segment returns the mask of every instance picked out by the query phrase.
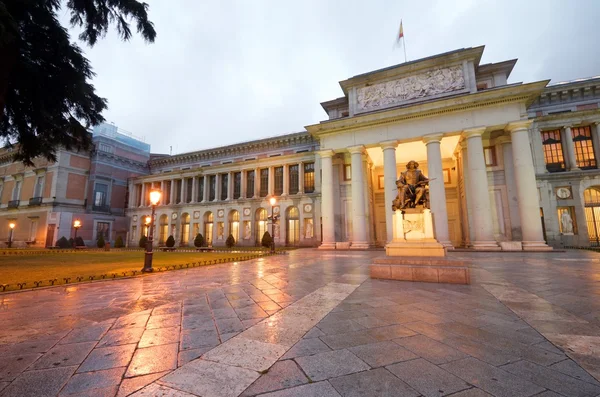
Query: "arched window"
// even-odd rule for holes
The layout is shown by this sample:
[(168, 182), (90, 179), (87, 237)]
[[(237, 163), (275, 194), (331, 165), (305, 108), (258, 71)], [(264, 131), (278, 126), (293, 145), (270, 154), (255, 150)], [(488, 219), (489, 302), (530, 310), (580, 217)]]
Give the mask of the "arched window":
[(181, 219), (181, 238), (180, 245), (188, 245), (189, 241), (190, 229), (190, 215), (187, 213), (183, 213)]
[(287, 208), (286, 215), (287, 226), (286, 231), (286, 245), (298, 245), (300, 238), (300, 230), (299, 211), (297, 207), (294, 206)]
[(239, 239), (239, 212), (235, 210), (231, 210), (233, 211), (230, 211), (228, 216), (229, 226), (229, 231), (237, 243)]
[(204, 226), (205, 242), (206, 240), (208, 246), (212, 246), (213, 236), (213, 213), (209, 211), (204, 214)]
[(166, 240), (168, 236), (168, 226), (169, 228), (168, 219), (168, 215), (164, 214), (160, 216), (159, 223), (159, 244), (161, 245), (165, 244)]
[(267, 220), (268, 217), (266, 209), (262, 208), (258, 208), (256, 212), (255, 221), (256, 241), (257, 245), (261, 245), (262, 238), (268, 227)]
[[(586, 219), (589, 238), (592, 245), (600, 246), (600, 187), (592, 187), (584, 190), (584, 198)], [(559, 223), (561, 223), (561, 219), (559, 216)]]

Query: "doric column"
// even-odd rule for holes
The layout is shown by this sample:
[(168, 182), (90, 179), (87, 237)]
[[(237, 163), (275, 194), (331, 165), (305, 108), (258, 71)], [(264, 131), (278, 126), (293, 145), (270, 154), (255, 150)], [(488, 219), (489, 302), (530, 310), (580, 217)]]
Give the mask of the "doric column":
[(321, 160), (321, 171), (322, 176), (321, 185), (321, 196), (322, 226), (323, 232), (322, 239), (322, 243), (319, 248), (326, 249), (335, 249), (335, 232), (333, 190), (333, 169), (332, 158), (335, 153), (331, 150), (324, 150), (319, 152)]
[[(198, 177), (194, 176), (192, 178), (192, 186), (191, 203), (195, 203), (197, 200), (197, 178)], [(190, 226), (191, 228), (191, 223)]]
[(161, 192), (161, 196), (160, 205), (165, 205), (165, 184), (164, 180), (161, 180), (161, 187), (160, 185)]
[(146, 193), (145, 188), (146, 184), (144, 183), (142, 183), (141, 192), (141, 196), (140, 205), (141, 203), (140, 207), (145, 207), (146, 205), (146, 198), (145, 200)]
[(485, 131), (485, 127), (479, 127), (463, 131), (463, 134), (467, 141), (467, 148), (469, 183), (467, 188), (470, 194), (471, 203), (473, 219), (473, 227), (474, 231), (471, 242), (474, 249), (500, 249), (494, 238), (491, 208), (488, 185), (487, 173), (483, 150), (482, 135)]
[(284, 163), (283, 168), (283, 189), (282, 196), (286, 196), (289, 195), (289, 165)]
[(299, 189), (298, 194), (304, 194), (304, 163), (302, 162), (301, 161), (298, 165), (299, 169), (298, 174), (299, 182), (298, 180), (298, 185)]
[(180, 200), (179, 203), (185, 203), (185, 196), (186, 180), (185, 178), (181, 178), (180, 196)]
[(519, 211), (519, 206), (516, 188), (515, 177), (515, 167), (514, 169), (512, 142), (508, 136), (502, 136), (496, 139), (496, 143), (501, 145), (503, 155), (504, 173), (508, 202), (509, 212), (511, 225), (511, 236), (513, 241), (522, 241), (520, 216)]
[[(220, 197), (221, 187), (220, 178), (221, 180), (221, 174), (217, 173), (215, 176), (215, 197), (213, 201), (219, 201)], [(216, 221), (215, 223), (215, 228), (216, 226)]]
[(275, 167), (272, 166), (268, 167), (268, 191), (267, 196), (273, 196), (274, 194), (274, 168)]
[(171, 179), (170, 194), (170, 200), (169, 204), (176, 204), (175, 199), (175, 194), (176, 186), (175, 179)]
[(386, 243), (392, 241), (393, 237), (393, 216), (394, 212), (392, 209), (392, 203), (396, 196), (397, 165), (396, 156), (396, 149), (398, 145), (398, 141), (387, 141), (380, 144), (382, 148), (384, 160), (384, 198), (385, 202), (384, 206), (385, 210), (386, 230)]
[(444, 181), (442, 164), (441, 145), (442, 134), (424, 136), (423, 140), (426, 145), (427, 151), (427, 165), (429, 181), (430, 201), (430, 207), (433, 218), (435, 237), (439, 243), (446, 247), (452, 247), (449, 237), (448, 224), (448, 219)]
[(523, 242), (523, 250), (547, 250), (551, 249), (545, 244), (543, 234), (540, 216), (538, 192), (533, 165), (532, 155), (529, 144), (528, 128), (531, 124), (531, 121), (519, 121), (508, 124), (507, 128), (511, 133), (513, 161), (515, 171), (514, 175), (516, 184)]
[(254, 177), (254, 193), (253, 198), (258, 198), (260, 194), (260, 168), (256, 167), (258, 168), (255, 168)]
[(573, 140), (572, 133), (570, 126), (565, 126), (562, 132), (562, 136), (565, 144), (565, 153), (566, 157), (565, 161), (567, 170), (580, 170), (577, 166), (576, 160), (575, 149)]
[(596, 167), (600, 169), (600, 120), (599, 122), (595, 122), (591, 127), (592, 140), (595, 158), (596, 160)]
[(202, 202), (204, 203), (209, 201), (209, 180), (210, 180), (209, 176), (205, 174), (205, 175), (202, 176), (203, 180), (203, 195)]
[[(247, 184), (246, 174), (247, 170), (243, 170), (242, 169), (240, 179), (241, 177), (240, 186), (240, 198), (246, 198), (246, 194), (247, 188), (246, 184)], [(241, 228), (241, 225), (240, 227), (240, 235), (242, 235)], [(240, 221), (240, 225), (244, 224)]]
[(363, 162), (363, 154), (365, 150), (364, 146), (361, 145), (348, 148), (351, 155), (352, 182), (351, 185), (352, 200), (353, 238), (351, 248), (360, 249), (368, 249), (367, 232), (367, 228), (365, 210), (365, 192), (366, 188), (363, 175), (364, 171)]
[(228, 176), (228, 181), (227, 188), (228, 186), (227, 196), (227, 200), (233, 200), (233, 188), (234, 184), (233, 177), (233, 172), (231, 171), (229, 171)]

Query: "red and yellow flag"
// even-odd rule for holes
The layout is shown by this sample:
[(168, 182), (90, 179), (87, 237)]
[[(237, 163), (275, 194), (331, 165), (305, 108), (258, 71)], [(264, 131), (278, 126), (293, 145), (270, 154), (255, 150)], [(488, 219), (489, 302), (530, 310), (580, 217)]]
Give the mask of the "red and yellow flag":
[(397, 39), (398, 41), (402, 38), (404, 37), (403, 30), (402, 19), (401, 21), (399, 31)]

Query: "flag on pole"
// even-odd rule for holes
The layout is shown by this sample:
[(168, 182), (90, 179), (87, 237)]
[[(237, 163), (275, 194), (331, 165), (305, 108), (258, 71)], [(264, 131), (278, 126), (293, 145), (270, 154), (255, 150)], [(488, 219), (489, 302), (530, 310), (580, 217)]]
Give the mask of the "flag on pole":
[(404, 51), (405, 61), (406, 62), (407, 62), (406, 51), (406, 47), (404, 35), (403, 31), (403, 27), (402, 20), (401, 21), (397, 38), (396, 42), (396, 46), (398, 46), (402, 45)]
[(399, 31), (397, 39), (398, 43), (404, 36), (403, 31), (402, 19), (401, 21)]

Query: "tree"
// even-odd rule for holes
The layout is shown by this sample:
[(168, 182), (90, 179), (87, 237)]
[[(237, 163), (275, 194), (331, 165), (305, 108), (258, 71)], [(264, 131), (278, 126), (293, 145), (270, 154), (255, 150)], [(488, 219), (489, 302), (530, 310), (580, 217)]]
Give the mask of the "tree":
[(121, 235), (120, 235), (116, 237), (115, 244), (114, 243), (115, 248), (122, 248), (124, 247), (124, 243), (123, 239)]
[(94, 87), (89, 81), (94, 75), (91, 66), (79, 47), (71, 42), (68, 32), (59, 22), (57, 17), (63, 3), (70, 12), (70, 24), (83, 30), (78, 39), (92, 46), (106, 34), (110, 25), (114, 24), (121, 39), (128, 40), (132, 37), (130, 22), (135, 22), (138, 33), (148, 42), (154, 42), (156, 35), (153, 24), (147, 17), (148, 5), (137, 0), (18, 0), (0, 0), (0, 137), (9, 144), (16, 143), (15, 159), (31, 166), (35, 157), (42, 156), (54, 162), (57, 147), (61, 146), (67, 149), (89, 150), (91, 139), (87, 128), (105, 121), (101, 114), (107, 107), (107, 100), (96, 95)]
[(173, 236), (171, 235), (167, 238), (166, 242), (166, 246), (169, 248), (171, 248), (175, 246), (175, 240)]
[(206, 243), (204, 238), (202, 234), (198, 233), (194, 240), (194, 246), (199, 248), (205, 246)]
[(231, 233), (226, 240), (226, 247), (228, 248), (232, 248), (235, 244), (235, 239)]
[(97, 240), (97, 247), (100, 248), (104, 248), (105, 246), (105, 240), (103, 234), (100, 234)]
[(148, 242), (148, 238), (144, 235), (142, 235), (139, 241), (139, 247), (142, 248), (146, 248), (147, 242)]
[(270, 248), (272, 244), (273, 239), (272, 238), (268, 231), (264, 233), (264, 234), (261, 241), (261, 244), (263, 247)]
[(63, 236), (57, 240), (56, 243), (56, 244), (59, 248), (64, 249), (70, 248), (72, 247), (69, 242), (69, 240), (65, 239), (67, 238)]

